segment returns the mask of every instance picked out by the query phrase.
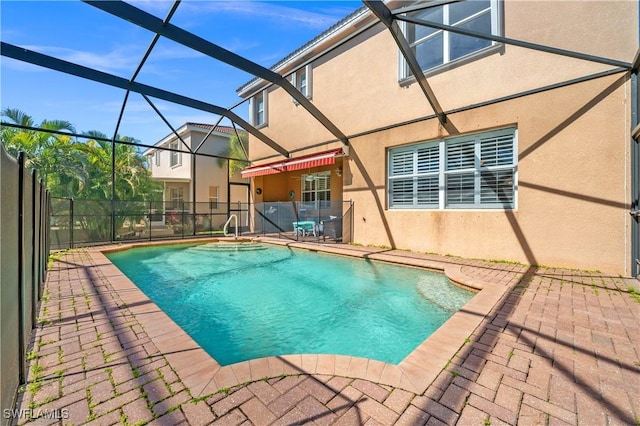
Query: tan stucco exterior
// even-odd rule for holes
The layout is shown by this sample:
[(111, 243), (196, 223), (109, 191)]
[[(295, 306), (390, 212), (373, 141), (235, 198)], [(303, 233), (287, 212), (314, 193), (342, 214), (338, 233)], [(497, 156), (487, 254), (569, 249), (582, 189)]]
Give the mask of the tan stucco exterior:
[[(158, 143), (158, 146), (167, 147), (172, 143), (178, 142), (180, 149), (185, 150), (180, 155), (179, 165), (172, 167), (170, 163), (171, 152), (153, 149), (149, 149), (144, 154), (148, 156), (153, 178), (164, 183), (164, 190), (163, 199), (167, 202), (171, 201), (170, 189), (179, 187), (183, 188), (183, 201), (189, 203), (193, 201), (193, 167), (194, 155), (186, 152), (186, 148), (175, 135), (171, 134)], [(210, 213), (209, 196), (209, 190), (211, 186), (216, 187), (219, 206), (214, 213), (224, 214), (219, 220), (223, 223), (227, 220), (227, 211), (226, 204), (229, 199), (227, 162), (211, 157), (197, 156), (195, 168), (195, 189), (196, 213)], [(179, 128), (177, 132), (188, 147), (194, 152), (197, 148), (199, 153), (220, 156), (228, 156), (228, 152), (230, 135), (216, 130), (208, 137), (206, 143), (201, 143), (210, 131), (201, 125), (187, 124)], [(155, 165), (155, 151), (160, 151), (160, 165)], [(192, 211), (192, 205), (187, 205), (185, 209)], [(238, 177), (234, 177), (234, 181), (244, 182)]]
[[(631, 104), (629, 73), (622, 72), (482, 106), (474, 105), (609, 70), (613, 66), (506, 45), (496, 45), (466, 61), (425, 74), (444, 111), (463, 110), (448, 114), (448, 130), (432, 117), (433, 111), (416, 82), (398, 82), (398, 49), (389, 32), (380, 23), (313, 63), (313, 103), (350, 139), (350, 154), (344, 159), (341, 198), (354, 201), (354, 242), (469, 257), (588, 269), (630, 276), (630, 224), (629, 207), (630, 182)], [(516, 209), (464, 210), (396, 210), (387, 208), (387, 151), (391, 147), (511, 126), (516, 128), (518, 156)], [(505, 37), (631, 62), (638, 48), (638, 3), (630, 1), (549, 2), (508, 0), (502, 3)], [(299, 155), (340, 147), (340, 142), (281, 89), (269, 87), (268, 124), (260, 130), (289, 150), (314, 145)], [(264, 187), (260, 201), (285, 200), (293, 177), (286, 174), (256, 178), (252, 185)], [(250, 137), (251, 157), (257, 163), (273, 161), (275, 151)]]

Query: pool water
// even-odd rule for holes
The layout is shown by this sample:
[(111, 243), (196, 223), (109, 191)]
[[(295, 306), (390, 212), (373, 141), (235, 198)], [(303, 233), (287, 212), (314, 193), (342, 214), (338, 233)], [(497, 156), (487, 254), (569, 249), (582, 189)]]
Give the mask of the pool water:
[(222, 366), (255, 358), (292, 354), (337, 354), (364, 357), (397, 364), (469, 300), (474, 294), (450, 284), (444, 275), (415, 268), (403, 267), (377, 262), (254, 243), (210, 243), (195, 245), (180, 245), (139, 248), (108, 254), (108, 258)]

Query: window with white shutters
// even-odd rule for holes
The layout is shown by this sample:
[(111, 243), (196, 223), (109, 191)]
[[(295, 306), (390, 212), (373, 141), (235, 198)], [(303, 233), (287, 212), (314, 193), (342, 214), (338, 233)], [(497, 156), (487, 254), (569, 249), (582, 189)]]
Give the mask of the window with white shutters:
[(390, 209), (443, 209), (488, 208), (515, 209), (517, 162), (516, 131), (513, 127), (495, 131), (475, 134), (389, 149), (388, 165), (388, 205)]
[(315, 208), (327, 208), (330, 204), (331, 197), (330, 195), (331, 189), (330, 172), (320, 172), (322, 173), (306, 174), (301, 176), (301, 200), (307, 205), (311, 205)]

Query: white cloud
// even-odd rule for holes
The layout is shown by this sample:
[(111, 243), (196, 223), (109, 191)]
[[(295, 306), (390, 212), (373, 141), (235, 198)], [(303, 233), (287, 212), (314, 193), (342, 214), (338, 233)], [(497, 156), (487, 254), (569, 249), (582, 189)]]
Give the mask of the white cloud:
[(0, 63), (3, 68), (5, 67), (9, 69), (21, 72), (43, 72), (48, 70), (46, 68), (35, 65), (29, 63), (14, 59), (5, 57), (0, 58)]
[(172, 6), (174, 2), (173, 1), (155, 0), (131, 0), (127, 2), (134, 6), (147, 12), (155, 15), (164, 17), (168, 12)]
[(151, 57), (154, 59), (163, 60), (183, 59), (198, 58), (202, 58), (207, 56), (195, 50), (179, 45), (177, 43), (173, 45), (159, 44), (154, 47)]
[(295, 8), (277, 4), (254, 1), (190, 1), (182, 3), (181, 8), (195, 14), (208, 13), (228, 13), (262, 18), (280, 22), (285, 22), (289, 25), (295, 24), (317, 29), (325, 29), (346, 15), (346, 13), (342, 14), (342, 9), (338, 15), (336, 8), (327, 13), (321, 13), (302, 10)]
[[(146, 47), (130, 45), (116, 48), (108, 52), (86, 51), (63, 47), (43, 45), (31, 45), (22, 47), (80, 65), (105, 72), (129, 75), (135, 71), (145, 51)], [(175, 46), (157, 45), (152, 52), (151, 59), (161, 61), (168, 61), (178, 59), (205, 58), (204, 54), (176, 44)], [(12, 68), (30, 70), (31, 66), (26, 68), (18, 61), (7, 62)], [(144, 69), (148, 72), (154, 72), (153, 67), (147, 63)]]
[(257, 42), (248, 42), (234, 37), (220, 42), (219, 45), (225, 49), (230, 51), (236, 53), (243, 51), (250, 50), (255, 48), (261, 46), (261, 43)]
[[(156, 114), (148, 103), (144, 101), (134, 101), (130, 99), (127, 102), (125, 110), (125, 114), (134, 113), (146, 113), (148, 112)], [(95, 110), (95, 111), (119, 114), (122, 107), (122, 101), (109, 101), (107, 102), (102, 102), (91, 105), (91, 109)], [(153, 103), (159, 110), (163, 111), (169, 109), (166, 105)]]
[(40, 45), (32, 45), (30, 46), (22, 46), (28, 49), (91, 68), (109, 72), (126, 70), (133, 73), (144, 51), (130, 47), (117, 48), (109, 52), (104, 53), (79, 50), (63, 47)]

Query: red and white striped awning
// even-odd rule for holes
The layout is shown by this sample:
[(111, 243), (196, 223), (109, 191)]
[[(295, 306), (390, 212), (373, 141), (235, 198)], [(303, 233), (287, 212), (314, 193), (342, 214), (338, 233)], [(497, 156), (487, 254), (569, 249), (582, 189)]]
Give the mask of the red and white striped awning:
[(241, 171), (242, 178), (248, 178), (298, 170), (334, 164), (336, 156), (343, 155), (344, 153), (342, 148), (309, 155), (266, 164), (252, 167), (248, 167)]

